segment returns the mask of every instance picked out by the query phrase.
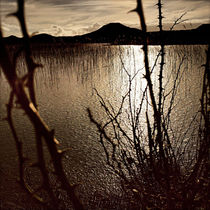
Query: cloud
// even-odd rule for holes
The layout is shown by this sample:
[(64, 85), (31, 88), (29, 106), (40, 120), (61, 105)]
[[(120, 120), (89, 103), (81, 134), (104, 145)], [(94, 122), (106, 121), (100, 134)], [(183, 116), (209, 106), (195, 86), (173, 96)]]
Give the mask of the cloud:
[(85, 27), (80, 29), (78, 32), (78, 34), (82, 34), (89, 33), (98, 29), (102, 26), (101, 25), (97, 23), (93, 24), (95, 25)]
[[(50, 33), (54, 35), (71, 35), (80, 34), (92, 31), (105, 24), (112, 22), (120, 22), (129, 26), (139, 26), (139, 19), (136, 13), (129, 13), (127, 12), (136, 7), (136, 0), (57, 0), (26, 0), (26, 17), (28, 29), (31, 34), (37, 31), (41, 32)], [(209, 13), (210, 7), (209, 0), (169, 0), (167, 1), (163, 1), (164, 5), (163, 11), (165, 16), (164, 23), (167, 25), (172, 24), (179, 16), (185, 12), (188, 14), (183, 18), (188, 19), (187, 23), (206, 23), (210, 21)], [(17, 21), (13, 18), (5, 18), (5, 15), (16, 10), (16, 0), (1, 0), (1, 12), (2, 20), (5, 24), (4, 29), (6, 34), (12, 33), (21, 36), (16, 27), (13, 31), (12, 26), (18, 26)], [(143, 3), (145, 10), (146, 21), (148, 25), (158, 25), (157, 20), (158, 13), (156, 4), (158, 0), (143, 0)]]
[(187, 12), (187, 15), (186, 13), (185, 17), (188, 21), (186, 22), (199, 23), (197, 22), (204, 23), (209, 22), (210, 20), (210, 12), (209, 14), (210, 8), (210, 2), (207, 0), (182, 0), (170, 0), (172, 1), (167, 1), (164, 6), (165, 6), (164, 12), (166, 17), (167, 17), (167, 22), (171, 22), (185, 12)]

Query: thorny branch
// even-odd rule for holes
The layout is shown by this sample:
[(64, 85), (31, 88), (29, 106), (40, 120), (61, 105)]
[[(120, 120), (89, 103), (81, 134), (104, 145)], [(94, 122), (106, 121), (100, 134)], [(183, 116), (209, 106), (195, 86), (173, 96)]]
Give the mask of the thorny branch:
[[(30, 42), (30, 38), (28, 34), (25, 21), (24, 10), (24, 0), (18, 0), (18, 9), (16, 13), (10, 14), (16, 17), (19, 21), (23, 36), (24, 42), (24, 48), (25, 58), (27, 65), (28, 73), (22, 78), (18, 78), (17, 73), (16, 64), (18, 53), (17, 53), (12, 61), (10, 57), (4, 44), (3, 37), (1, 30), (0, 31), (0, 43), (1, 47), (0, 54), (0, 63), (4, 74), (12, 90), (11, 93), (9, 102), (7, 106), (7, 119), (13, 134), (16, 144), (19, 160), (19, 172), (20, 182), (24, 189), (26, 189), (35, 199), (44, 204), (46, 202), (40, 197), (35, 192), (27, 183), (24, 176), (24, 165), (25, 159), (23, 155), (22, 143), (18, 138), (12, 119), (12, 114), (13, 102), (14, 96), (17, 100), (17, 102), (25, 112), (32, 124), (34, 128), (36, 135), (37, 157), (38, 158), (37, 163), (32, 165), (37, 167), (40, 169), (43, 179), (43, 183), (40, 189), (46, 190), (49, 194), (51, 200), (52, 200), (54, 207), (58, 207), (59, 203), (58, 199), (55, 195), (53, 190), (50, 185), (48, 172), (43, 154), (43, 148), (42, 141), (44, 140), (46, 144), (51, 157), (55, 172), (61, 184), (61, 188), (67, 193), (75, 209), (83, 209), (83, 207), (79, 200), (76, 196), (74, 190), (75, 190), (75, 186), (69, 184), (68, 180), (64, 172), (62, 164), (62, 157), (63, 153), (58, 150), (57, 147), (58, 142), (54, 136), (54, 131), (49, 129), (44, 121), (39, 114), (37, 109), (37, 105), (35, 96), (34, 81), (34, 75), (36, 68), (42, 66), (35, 63), (31, 55)], [(28, 97), (26, 90), (28, 89), (29, 93)]]
[[(191, 161), (189, 170), (183, 170), (184, 163), (179, 160), (184, 159), (187, 154), (185, 141), (184, 140), (187, 132), (189, 132), (189, 127), (181, 138), (176, 139), (171, 128), (171, 116), (179, 84), (182, 77), (181, 68), (186, 58), (184, 54), (181, 60), (171, 89), (167, 94), (163, 82), (165, 59), (165, 49), (162, 40), (160, 40), (161, 49), (157, 56), (152, 71), (149, 67), (147, 36), (147, 29), (144, 16), (142, 2), (137, 0), (137, 6), (134, 10), (139, 16), (142, 30), (144, 34), (144, 43), (143, 47), (145, 71), (145, 78), (147, 81), (147, 85), (141, 96), (140, 103), (137, 110), (132, 104), (131, 96), (132, 88), (132, 80), (134, 78), (125, 67), (121, 58), (122, 65), (129, 79), (128, 92), (125, 96), (128, 99), (122, 98), (129, 104), (125, 111), (121, 105), (121, 111), (116, 115), (115, 113), (111, 114), (110, 109), (97, 91), (100, 102), (106, 113), (108, 118), (108, 122), (104, 124), (96, 121), (93, 114), (89, 108), (88, 110), (89, 118), (97, 127), (100, 134), (100, 142), (105, 152), (107, 159), (107, 163), (113, 170), (117, 174), (122, 178), (137, 198), (141, 208), (156, 207), (156, 203), (167, 209), (175, 208), (188, 209), (197, 206), (195, 199), (199, 196), (199, 201), (203, 206), (207, 206), (206, 199), (207, 193), (201, 197), (201, 191), (207, 189), (209, 185), (207, 172), (209, 163), (208, 159), (209, 155), (209, 100), (210, 96), (209, 73), (209, 49), (207, 53), (207, 62), (205, 66), (204, 82), (201, 103), (201, 111), (204, 121), (204, 127), (201, 122), (200, 135), (197, 138), (197, 150), (198, 155), (193, 156), (194, 159)], [(141, 128), (142, 105), (146, 100), (148, 106), (149, 102), (145, 95), (149, 92), (153, 113), (152, 118), (149, 114), (149, 108), (145, 110), (147, 134)], [(160, 56), (159, 81), (159, 89), (156, 100), (151, 77), (151, 74), (155, 66)], [(162, 21), (162, 2), (158, 0), (160, 38), (163, 30)], [(118, 118), (127, 112), (127, 119), (130, 123), (130, 128), (124, 127), (122, 122), (118, 122)], [(177, 19), (171, 28), (171, 30), (179, 23), (184, 15)], [(199, 176), (204, 180), (204, 185), (198, 184)], [(165, 107), (166, 99), (169, 98), (169, 106)], [(179, 140), (179, 144), (175, 143)], [(179, 150), (182, 146), (182, 151)]]

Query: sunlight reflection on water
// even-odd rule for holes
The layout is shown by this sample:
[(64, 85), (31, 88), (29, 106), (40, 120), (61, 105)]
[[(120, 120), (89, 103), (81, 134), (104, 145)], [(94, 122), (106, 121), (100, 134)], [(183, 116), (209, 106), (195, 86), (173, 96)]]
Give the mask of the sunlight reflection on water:
[[(85, 193), (91, 195), (95, 190), (106, 192), (119, 193), (119, 187), (117, 179), (112, 173), (110, 173), (105, 165), (105, 156), (98, 140), (98, 134), (95, 127), (91, 124), (85, 108), (89, 107), (95, 116), (100, 122), (106, 119), (94, 90), (94, 87), (104, 99), (109, 101), (115, 109), (120, 106), (122, 98), (128, 91), (129, 85), (129, 74), (132, 79), (131, 90), (131, 104), (133, 112), (138, 109), (146, 85), (146, 81), (143, 77), (145, 72), (143, 63), (144, 57), (140, 46), (123, 46), (97, 45), (80, 45), (71, 47), (34, 46), (33, 52), (36, 61), (43, 64), (43, 68), (37, 70), (35, 79), (36, 91), (40, 113), (43, 118), (51, 128), (55, 128), (56, 132), (56, 137), (60, 140), (62, 147), (66, 147), (71, 148), (65, 160), (65, 168), (70, 177), (72, 183), (82, 183), (82, 189)], [(182, 76), (179, 81), (180, 88), (177, 91), (177, 97), (173, 109), (173, 126), (178, 135), (182, 135), (193, 118), (193, 114), (199, 110), (199, 96), (201, 92), (202, 70), (201, 66), (205, 61), (205, 47), (201, 46), (166, 46), (166, 62), (164, 76), (165, 94), (169, 93), (173, 86), (173, 82), (182, 57), (186, 56), (180, 71)], [(0, 121), (0, 149), (1, 168), (11, 174), (11, 171), (17, 170), (16, 153), (11, 134), (6, 121)], [(14, 118), (17, 130), (24, 144), (24, 151), (27, 156), (35, 158), (34, 142), (33, 138), (34, 134), (29, 121), (23, 114), (22, 110), (14, 110)], [(0, 79), (0, 118), (5, 117), (5, 105), (7, 102), (9, 94), (9, 88), (2, 73)], [(157, 93), (158, 88), (158, 71), (160, 60), (157, 60), (157, 67), (153, 69), (152, 77), (154, 84), (153, 89)], [(151, 46), (149, 56), (151, 69), (153, 68), (159, 47)], [(140, 117), (143, 131), (145, 122), (145, 109), (151, 111), (151, 105), (145, 101), (143, 105), (143, 113)], [(130, 103), (126, 103), (124, 107), (125, 111), (122, 120), (125, 126), (129, 128), (126, 111)], [(26, 68), (21, 58), (18, 63), (18, 67), (22, 69)], [(166, 108), (170, 100), (169, 97), (166, 101)]]

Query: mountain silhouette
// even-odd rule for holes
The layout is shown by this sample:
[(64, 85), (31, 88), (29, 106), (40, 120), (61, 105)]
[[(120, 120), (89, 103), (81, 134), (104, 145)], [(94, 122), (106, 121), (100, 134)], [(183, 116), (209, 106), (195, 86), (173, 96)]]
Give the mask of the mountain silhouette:
[(98, 43), (102, 42), (115, 43), (122, 42), (127, 43), (125, 42), (130, 42), (138, 40), (140, 41), (142, 36), (142, 31), (135, 28), (131, 28), (126, 26), (119, 23), (110, 23), (93, 32), (90, 33), (82, 36), (82, 38), (90, 39), (93, 40)]
[[(67, 36), (55, 37), (51, 35), (47, 34), (41, 34), (30, 37), (31, 43), (40, 43), (40, 44), (44, 43), (49, 44), (58, 43), (62, 44), (75, 43), (99, 43), (122, 44), (143, 44), (143, 33), (140, 29), (132, 28), (128, 27), (119, 23), (110, 23), (103, 26), (97, 30), (93, 32), (78, 36)], [(162, 43), (170, 45), (173, 44), (210, 44), (210, 24), (204, 24), (195, 29), (189, 30), (162, 31), (162, 33), (158, 32), (147, 32), (147, 38), (148, 44), (154, 45)], [(4, 38), (5, 42), (9, 44), (17, 44), (23, 42), (23, 38), (18, 38), (14, 36)]]

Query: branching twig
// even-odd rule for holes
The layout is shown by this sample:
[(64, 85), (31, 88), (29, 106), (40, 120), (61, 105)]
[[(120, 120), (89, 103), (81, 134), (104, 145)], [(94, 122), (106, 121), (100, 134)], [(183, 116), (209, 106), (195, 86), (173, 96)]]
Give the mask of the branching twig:
[[(22, 142), (20, 142), (17, 136), (15, 129), (13, 125), (11, 114), (12, 104), (14, 96), (17, 98), (17, 102), (25, 112), (32, 124), (35, 130), (36, 135), (36, 139), (38, 162), (37, 166), (39, 167), (43, 177), (43, 184), (42, 188), (46, 189), (50, 196), (54, 204), (54, 206), (58, 206), (58, 199), (54, 195), (53, 191), (51, 188), (47, 170), (46, 165), (43, 154), (42, 137), (45, 141), (52, 160), (55, 171), (55, 173), (59, 179), (61, 184), (61, 188), (66, 191), (76, 210), (77, 209), (83, 209), (83, 207), (79, 200), (76, 196), (74, 190), (75, 186), (70, 185), (66, 176), (63, 169), (62, 162), (62, 154), (57, 148), (57, 144), (58, 142), (54, 136), (54, 131), (49, 129), (47, 125), (38, 113), (35, 95), (34, 82), (34, 74), (36, 67), (41, 66), (36, 64), (35, 63), (31, 55), (29, 40), (29, 36), (26, 27), (24, 13), (24, 0), (18, 0), (18, 9), (16, 13), (11, 14), (18, 18), (21, 28), (23, 36), (24, 41), (25, 59), (27, 64), (28, 74), (22, 78), (18, 78), (16, 71), (16, 67), (17, 55), (16, 55), (13, 63), (10, 58), (8, 53), (4, 45), (3, 38), (1, 30), (0, 31), (0, 43), (1, 47), (0, 54), (0, 63), (4, 74), (12, 90), (10, 101), (7, 107), (8, 119), (16, 144), (18, 154), (19, 158), (19, 171), (20, 179), (22, 186), (30, 192), (37, 200), (42, 201), (27, 184), (24, 179), (23, 166), (24, 161), (22, 147)], [(29, 91), (29, 97), (28, 97), (24, 81), (27, 77), (27, 87)]]

